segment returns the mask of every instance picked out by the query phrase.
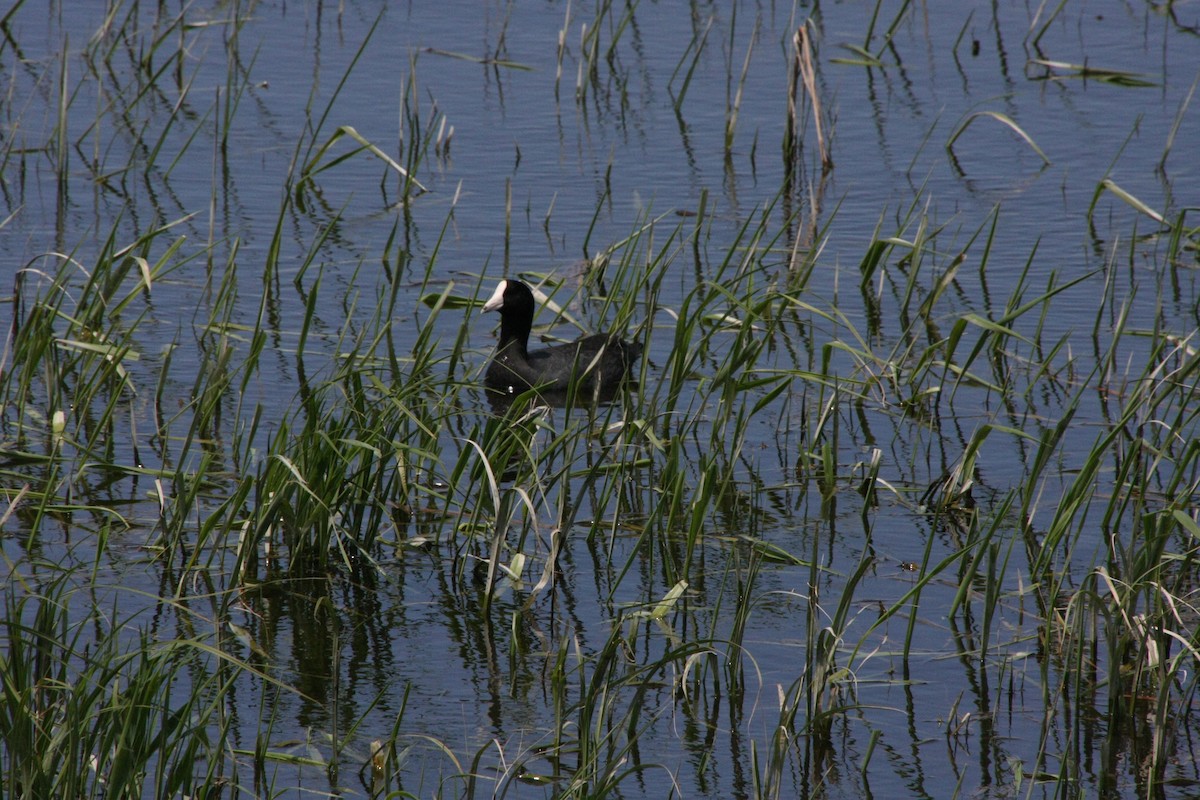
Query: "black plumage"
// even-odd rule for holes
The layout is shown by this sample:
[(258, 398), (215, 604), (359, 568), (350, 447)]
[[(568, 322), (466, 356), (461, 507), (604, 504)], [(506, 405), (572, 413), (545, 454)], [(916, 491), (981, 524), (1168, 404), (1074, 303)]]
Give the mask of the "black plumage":
[(535, 311), (534, 296), (529, 286), (518, 279), (501, 280), (492, 296), (483, 306), (483, 312), (499, 311), (501, 317), (499, 342), (484, 378), (484, 384), (491, 399), (502, 404), (532, 389), (547, 403), (561, 405), (571, 398), (576, 402), (611, 402), (630, 380), (630, 373), (642, 350), (641, 344), (624, 341), (614, 334), (590, 334), (570, 343), (529, 351), (528, 343)]

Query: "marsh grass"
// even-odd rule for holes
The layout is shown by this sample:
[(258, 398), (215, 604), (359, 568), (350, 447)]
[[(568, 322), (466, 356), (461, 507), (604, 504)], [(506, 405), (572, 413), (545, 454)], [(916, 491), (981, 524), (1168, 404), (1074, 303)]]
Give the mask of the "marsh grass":
[[(1148, 691), (1162, 720), (1185, 701), (1177, 688), (1195, 652), (1189, 621), (1195, 524), (1182, 505), (1155, 499), (1195, 497), (1198, 448), (1173, 432), (1194, 427), (1195, 355), (1161, 334), (1146, 371), (1110, 388), (1125, 401), (1039, 529), (1035, 527), (1052, 461), (1062, 458), (1064, 435), (1099, 372), (1071, 382), (1063, 418), (1036, 435), (998, 421), (981, 424), (955, 459), (923, 488), (889, 480), (878, 450), (864, 461), (848, 458), (846, 411), (858, 408), (900, 425), (933, 426), (947, 396), (981, 391), (1017, 401), (1033, 381), (1056, 381), (1046, 363), (1062, 350), (1036, 333), (1047, 309), (1071, 284), (1055, 284), (1029, 299), (1019, 283), (1002, 318), (956, 317), (949, 337), (936, 334), (939, 309), (976, 234), (960, 249), (936, 245), (944, 232), (917, 214), (865, 260), (863, 290), (895, 308), (890, 327), (867, 335), (853, 320), (794, 288), (788, 248), (768, 207), (747, 220), (676, 305), (663, 300), (671, 265), (703, 250), (711, 217), (694, 223), (650, 221), (597, 261), (578, 283), (548, 282), (562, 318), (539, 320), (552, 335), (564, 324), (623, 329), (648, 344), (636, 391), (620, 403), (596, 409), (526, 409), (517, 417), (492, 416), (461, 401), (473, 380), (466, 334), (443, 341), (441, 317), (471, 309), (483, 281), (429, 293), (404, 351), (393, 336), (399, 292), (377, 292), (375, 305), (356, 310), (356, 291), (339, 300), (359, 322), (314, 347), (315, 316), (330, 286), (316, 273), (303, 283), (305, 313), (290, 353), (301, 380), (297, 397), (265, 438), (261, 409), (227, 408), (256, 370), (269, 330), (235, 324), (238, 269), (226, 269), (198, 338), (199, 367), (188, 407), (159, 421), (154, 438), (175, 443), (173, 469), (130, 468), (132, 452), (114, 447), (125, 431), (122, 409), (144, 387), (163, 385), (139, 359), (137, 301), (187, 259), (164, 229), (104, 257), (103, 268), (87, 270), (73, 260), (23, 273), (3, 396), (36, 471), (22, 473), (34, 532), (51, 516), (87, 511), (74, 489), (102, 464), (165, 481), (156, 558), (181, 570), (170, 592), (181, 603), (189, 594), (185, 574), (226, 575), (212, 596), (219, 619), (232, 619), (236, 590), (338, 574), (369, 584), (383, 574), (389, 548), (403, 553), (413, 529), (430, 531), (459, 592), (480, 591), (482, 613), (519, 629), (560, 586), (563, 553), (586, 541), (603, 565), (602, 602), (613, 609), (607, 641), (584, 649), (569, 627), (546, 642), (554, 664), (546, 681), (555, 713), (541, 743), (513, 751), (483, 747), (469, 764), (441, 742), (430, 753), (469, 797), (516, 782), (547, 782), (563, 797), (597, 797), (658, 773), (673, 783), (672, 769), (639, 750), (677, 712), (708, 728), (715, 698), (728, 697), (731, 726), (764, 686), (747, 633), (775, 595), (757, 589), (765, 572), (788, 564), (805, 571), (803, 657), (798, 677), (779, 691), (778, 721), (749, 754), (755, 796), (786, 797), (793, 770), (819, 785), (821, 764), (836, 755), (835, 732), (862, 703), (859, 674), (871, 669), (890, 619), (902, 620), (901, 662), (907, 671), (929, 590), (943, 580), (955, 587), (950, 611), (969, 662), (1001, 679), (1007, 643), (998, 634), (1017, 595), (1008, 577), (1019, 559), (1037, 602), (1041, 644), (1066, 659), (1060, 669), (1042, 668), (1047, 694), (1123, 716)], [(195, 654), (223, 654), (225, 635), (169, 645), (160, 656), (134, 656), (119, 634), (86, 640), (53, 589), (9, 596), (13, 621), (40, 616), (7, 632), (13, 697), (8, 764), (26, 796), (89, 785), (92, 768), (110, 785), (177, 791), (229, 780), (229, 716), (216, 689), (244, 680), (258, 646), (247, 629), (240, 657), (220, 655), (181, 707), (170, 692)], [(858, 491), (868, 540), (844, 575), (820, 565), (829, 558), (816, 535), (800, 553), (762, 539), (762, 501), (744, 485), (756, 468), (748, 450), (751, 422), (763, 413), (797, 413), (806, 420), (792, 492), (814, 483), (823, 525)], [(879, 561), (869, 535), (875, 512), (895, 504), (955, 530), (958, 546), (940, 555), (926, 539), (913, 586), (865, 622), (858, 600)], [(117, 719), (129, 742), (83, 721), (114, 722), (101, 694), (44, 701), (35, 676), (47, 657), (27, 642), (66, 647), (51, 658), (55, 684), (106, 685), (120, 673), (143, 698)], [(977, 462), (998, 437), (1034, 447), (1024, 482), (999, 499), (976, 493)], [(33, 757), (46, 747), (28, 721), (50, 707), (67, 728), (89, 731), (71, 750), (81, 770), (55, 773)], [(1098, 519), (1105, 530), (1133, 531), (1073, 591), (1067, 587), (1086, 520)], [(323, 758), (301, 760), (336, 775), (346, 746), (330, 739)], [(1065, 677), (1085, 662), (1108, 676), (1106, 690)], [(286, 752), (264, 744), (257, 762), (301, 766)], [(409, 740), (399, 724), (382, 746), (398, 754)], [(1155, 735), (1155, 764), (1170, 758), (1170, 736)], [(1095, 493), (1101, 472), (1115, 467), (1108, 499)], [(85, 647), (94, 667), (67, 681)], [(384, 783), (411, 784), (402, 772), (384, 770)], [(658, 578), (633, 587), (645, 564)], [(515, 633), (509, 643), (515, 659), (526, 647)], [(972, 371), (986, 355), (991, 376)], [(714, 574), (712, 556), (729, 552)]]
[(26, 574), (26, 592), (10, 592), (6, 599), (3, 719), (7, 795), (25, 797), (74, 796), (168, 796), (191, 791), (197, 780), (216, 788), (232, 780), (226, 760), (212, 755), (229, 751), (232, 720), (222, 698), (249, 665), (201, 639), (155, 637), (148, 629), (103, 613), (93, 597), (78, 601), (85, 590), (76, 573), (64, 572), (43, 579)]
[[(1083, 792), (1080, 775), (1095, 757), (1112, 776), (1139, 741), (1153, 786), (1165, 782), (1195, 694), (1197, 550), (1197, 354), (1191, 339), (1154, 322), (1136, 329), (1110, 270), (1032, 285), (1033, 249), (1004, 300), (978, 311), (964, 285), (987, 280), (999, 213), (959, 235), (918, 199), (878, 226), (857, 267), (858, 309), (812, 289), (825, 233), (793, 207), (794, 185), (754, 212), (733, 214), (703, 195), (694, 219), (646, 212), (618, 242), (592, 247), (609, 189), (598, 201), (581, 269), (522, 273), (549, 297), (535, 330), (548, 339), (571, 339), (581, 330), (615, 330), (645, 345), (634, 386), (618, 403), (597, 407), (576, 396), (557, 409), (531, 399), (493, 414), (477, 388), (492, 343), (470, 319), (493, 276), (449, 271), (435, 246), (419, 263), (407, 250), (380, 270), (324, 263), (321, 249), (341, 221), (321, 183), (365, 154), (377, 159), (401, 209), (422, 201), (430, 153), (444, 158), (446, 116), (421, 102), (413, 59), (401, 102), (403, 134), (394, 154), (333, 119), (332, 109), (367, 44), (363, 43), (323, 107), (312, 98), (263, 264), (246, 265), (237, 242), (186, 243), (190, 213), (125, 240), (117, 223), (92, 251), (44, 253), (16, 272), (0, 379), (4, 522), (19, 527), (7, 563), (3, 660), (4, 795), (17, 797), (278, 794), (320, 779), (337, 791), (356, 775), (370, 794), (500, 797), (531, 785), (567, 799), (654, 792), (680, 795), (730, 762), (744, 797), (814, 796), (832, 787), (853, 731), (871, 730), (858, 773), (875, 774), (874, 750), (896, 746), (867, 717), (881, 690), (912, 691), (922, 667), (941, 661), (922, 628), (937, 622), (979, 706), (973, 720), (947, 707), (947, 744), (976, 736), (995, 748), (1001, 704), (1036, 710), (1039, 740), (1034, 764), (1011, 762), (1010, 786), (1054, 780), (1063, 794)], [(398, 705), (343, 695), (344, 655), (382, 657), (379, 596), (420, 583), (461, 632), (460, 645), (485, 653), (492, 698), (547, 712), (508, 741), (481, 736), (461, 744), (422, 730), (407, 712), (424, 687), (406, 683)], [(133, 77), (95, 119), (118, 117), (150, 173), (192, 93), (183, 65), (189, 27), (181, 13), (147, 39)], [(633, 25), (635, 4), (600, 3), (580, 31), (576, 100), (628, 80), (618, 46)], [(226, 31), (228, 76), (211, 109), (214, 170), (248, 91), (236, 9)], [(60, 185), (69, 181), (78, 94), (65, 49), (57, 70), (57, 123), (43, 147)], [(1197, 240), (1185, 213), (1162, 214), (1105, 177), (1088, 214), (1109, 194), (1158, 226), (1170, 271)], [(1076, 289), (1101, 286), (1091, 354), (1081, 355), (1046, 323)], [(190, 325), (164, 333), (153, 302), (189, 266), (204, 264), (203, 298)], [(274, 605), (291, 605), (295, 640), (331, 657), (293, 687)], [(678, 114), (712, 24), (697, 28), (670, 81)], [(803, 81), (819, 132), (822, 114), (807, 40), (796, 40), (791, 101)], [(737, 81), (730, 66), (723, 147), (730, 152), (758, 21)], [(910, 4), (904, 3), (875, 48), (880, 3), (857, 55), (876, 69)], [(173, 69), (180, 103), (163, 121), (136, 114)], [(158, 596), (120, 586), (126, 548), (157, 578)], [(315, 220), (309, 246), (285, 269), (285, 226)], [(252, 389), (279, 369), (294, 377), (294, 394), (255, 400)], [(786, 617), (792, 657), (768, 663), (759, 650)], [(100, 38), (85, 54), (98, 75), (124, 51)], [(289, 701), (326, 714), (299, 742)], [(781, 142), (799, 181), (798, 120)], [(902, 524), (918, 531), (906, 546), (883, 529)], [(560, 70), (574, 11), (568, 6), (559, 45)], [(95, 180), (121, 182), (94, 154)], [(279, 316), (287, 273), (294, 316)], [(967, 117), (950, 137), (949, 150), (977, 117)], [(997, 458), (1017, 463), (1008, 473), (986, 467)], [(1095, 433), (1080, 451), (1080, 419)]]

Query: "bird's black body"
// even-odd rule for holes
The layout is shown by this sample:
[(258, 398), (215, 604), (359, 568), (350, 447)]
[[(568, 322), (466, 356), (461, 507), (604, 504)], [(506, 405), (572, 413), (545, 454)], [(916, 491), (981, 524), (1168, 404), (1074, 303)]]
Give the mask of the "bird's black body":
[(572, 399), (576, 403), (611, 402), (629, 381), (631, 368), (641, 353), (642, 345), (623, 341), (615, 335), (601, 334), (586, 336), (567, 344), (557, 345), (529, 352), (528, 345), (535, 308), (534, 295), (529, 287), (518, 279), (501, 280), (493, 296), (483, 305), (483, 312), (498, 310), (501, 318), (499, 343), (485, 374), (484, 384), (493, 403), (508, 401), (532, 389), (545, 401), (557, 405)]

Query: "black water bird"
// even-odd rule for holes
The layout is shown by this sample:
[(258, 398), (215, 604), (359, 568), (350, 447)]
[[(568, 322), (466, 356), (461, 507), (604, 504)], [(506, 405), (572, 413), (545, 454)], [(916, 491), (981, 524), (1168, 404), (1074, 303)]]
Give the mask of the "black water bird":
[(482, 312), (499, 311), (501, 317), (499, 342), (483, 380), (493, 405), (507, 405), (514, 398), (533, 389), (543, 401), (553, 405), (563, 405), (571, 398), (576, 402), (611, 402), (630, 381), (630, 373), (642, 350), (642, 344), (624, 341), (614, 334), (590, 334), (570, 343), (529, 351), (528, 343), (535, 311), (535, 300), (531, 288), (519, 279), (500, 280), (493, 296), (483, 305)]

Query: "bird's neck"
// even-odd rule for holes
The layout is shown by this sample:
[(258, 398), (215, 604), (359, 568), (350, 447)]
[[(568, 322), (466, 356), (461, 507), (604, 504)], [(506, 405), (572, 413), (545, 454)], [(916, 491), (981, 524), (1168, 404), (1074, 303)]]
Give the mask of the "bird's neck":
[(528, 355), (528, 342), (531, 331), (531, 323), (523, 324), (513, 320), (502, 318), (501, 323), (500, 337), (498, 347), (501, 350), (509, 349), (514, 351), (524, 358)]

